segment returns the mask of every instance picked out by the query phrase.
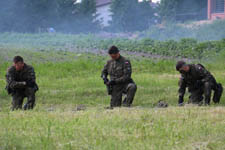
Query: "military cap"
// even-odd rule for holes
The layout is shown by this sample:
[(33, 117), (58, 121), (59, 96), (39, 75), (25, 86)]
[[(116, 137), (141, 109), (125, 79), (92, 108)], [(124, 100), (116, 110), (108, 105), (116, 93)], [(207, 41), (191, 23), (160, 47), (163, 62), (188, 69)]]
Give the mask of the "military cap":
[(176, 65), (176, 70), (179, 71), (179, 69), (183, 67), (185, 64), (186, 66), (186, 62), (182, 61), (178, 61)]
[(111, 46), (108, 51), (108, 54), (115, 54), (119, 53), (119, 51), (117, 47), (115, 46)]

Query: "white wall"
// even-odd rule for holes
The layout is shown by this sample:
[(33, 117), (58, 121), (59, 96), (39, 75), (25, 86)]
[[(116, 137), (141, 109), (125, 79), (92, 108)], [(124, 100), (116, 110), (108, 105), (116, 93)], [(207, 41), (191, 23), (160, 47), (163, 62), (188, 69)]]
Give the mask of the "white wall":
[(111, 15), (110, 8), (110, 4), (106, 5), (98, 7), (97, 8), (97, 14), (99, 15), (97, 19), (100, 20), (102, 20), (102, 26), (109, 26), (109, 25), (108, 21), (112, 20), (112, 17), (109, 15)]

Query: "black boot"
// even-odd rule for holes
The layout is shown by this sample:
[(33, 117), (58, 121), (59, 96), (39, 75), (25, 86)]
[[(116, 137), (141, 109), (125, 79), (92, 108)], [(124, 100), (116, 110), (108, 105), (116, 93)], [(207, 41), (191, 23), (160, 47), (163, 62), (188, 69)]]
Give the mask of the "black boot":
[(213, 99), (214, 103), (219, 103), (220, 101), (221, 95), (222, 97), (223, 90), (223, 86), (219, 83), (217, 86), (217, 88), (214, 93)]

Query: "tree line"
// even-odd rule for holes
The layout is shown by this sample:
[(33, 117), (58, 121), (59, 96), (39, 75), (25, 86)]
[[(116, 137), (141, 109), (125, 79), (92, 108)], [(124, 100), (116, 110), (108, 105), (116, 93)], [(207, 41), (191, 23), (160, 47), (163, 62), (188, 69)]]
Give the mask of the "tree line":
[[(207, 0), (161, 0), (160, 4), (153, 6), (149, 4), (149, 1), (145, 0), (142, 2), (138, 2), (138, 0), (112, 0), (110, 8), (112, 15), (112, 19), (109, 23), (108, 27), (102, 29), (101, 22), (96, 18), (98, 17), (95, 0), (82, 0), (80, 4), (75, 0), (12, 0), (8, 1), (0, 1), (0, 32), (23, 32), (21, 33), (30, 32), (30, 33), (37, 32), (44, 32), (47, 28), (52, 27), (57, 31), (65, 33), (81, 33), (97, 32), (103, 30), (117, 32), (123, 32), (142, 31), (151, 27), (151, 26), (164, 20), (169, 21), (177, 21), (181, 20), (183, 21), (204, 18), (204, 15), (193, 17), (196, 12), (200, 14), (199, 10), (204, 12), (207, 6)], [(194, 15), (188, 18), (186, 14), (192, 14)]]

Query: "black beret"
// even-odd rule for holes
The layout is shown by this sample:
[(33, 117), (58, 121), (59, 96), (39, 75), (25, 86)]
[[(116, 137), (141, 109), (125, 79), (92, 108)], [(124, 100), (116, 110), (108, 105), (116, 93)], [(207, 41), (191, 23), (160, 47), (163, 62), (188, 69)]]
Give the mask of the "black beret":
[(182, 61), (178, 61), (176, 65), (176, 70), (179, 71), (179, 69), (183, 67), (185, 64), (186, 66), (186, 62)]
[(119, 51), (117, 47), (115, 46), (111, 46), (108, 51), (108, 54), (115, 54), (119, 53)]

